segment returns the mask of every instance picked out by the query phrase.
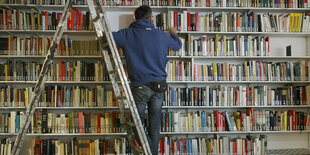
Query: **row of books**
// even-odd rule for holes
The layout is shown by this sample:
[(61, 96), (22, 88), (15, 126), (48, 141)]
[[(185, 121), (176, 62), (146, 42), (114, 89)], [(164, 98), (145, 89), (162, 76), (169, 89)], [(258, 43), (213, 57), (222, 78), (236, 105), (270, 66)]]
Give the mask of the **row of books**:
[[(271, 8), (310, 8), (310, 3), (306, 0), (299, 0), (295, 1), (291, 0), (279, 1), (275, 0), (261, 1), (243, 0), (245, 1), (229, 0), (223, 0), (219, 1), (213, 0), (200, 1), (190, 0), (109, 0), (102, 0), (103, 6), (138, 6), (142, 5), (157, 6), (169, 6), (192, 7), (238, 7)], [(12, 0), (8, 0), (7, 3), (10, 4), (26, 4), (49, 5), (65, 5), (66, 0), (32, 0), (28, 1), (16, 0), (18, 1)], [(80, 5), (86, 5), (88, 1), (84, 0), (75, 0), (73, 4)]]
[(168, 87), (168, 89), (165, 93), (165, 99), (162, 106), (211, 106), (209, 107), (226, 106), (275, 106), (298, 105), (310, 105), (310, 86), (290, 86), (280, 87), (258, 86), (245, 86), (225, 87), (220, 85), (214, 87), (210, 86), (200, 87), (186, 88)]
[(13, 146), (14, 144), (15, 138), (1, 138), (0, 141), (0, 151), (1, 155), (11, 155)]
[(113, 140), (111, 139), (76, 139), (76, 138), (67, 140), (53, 139), (55, 138), (51, 139), (33, 139), (33, 154), (36, 155), (43, 155), (41, 154), (52, 155), (56, 154), (59, 155), (67, 155), (67, 154), (71, 155), (75, 154), (88, 155), (92, 155), (117, 154), (129, 154), (131, 153), (131, 149), (128, 142), (125, 138), (117, 138)]
[[(224, 63), (218, 63), (214, 62), (209, 65), (207, 64), (194, 64), (193, 69), (193, 81), (306, 81), (310, 80), (309, 76), (310, 74), (310, 66), (309, 62), (304, 60), (295, 62), (270, 62), (258, 60), (258, 61), (252, 60), (254, 61), (246, 61), (242, 64)], [(172, 64), (171, 67), (172, 68), (171, 72), (166, 72), (172, 77), (172, 81), (184, 81), (182, 78), (184, 73), (182, 63), (184, 61), (176, 60), (167, 64)]]
[(224, 34), (221, 39), (217, 33), (215, 37), (204, 35), (196, 39), (190, 34), (185, 44), (179, 51), (175, 51), (169, 50), (169, 56), (270, 56), (270, 47), (269, 36), (265, 37), (258, 36), (258, 37), (237, 35), (231, 38), (227, 38)]
[[(57, 85), (53, 86), (49, 85), (44, 87), (46, 88), (42, 91), (37, 107), (109, 107), (118, 106), (117, 101), (112, 90), (108, 90), (101, 86), (92, 87), (82, 86), (65, 86)], [(33, 87), (20, 88), (14, 87), (10, 85), (4, 85), (0, 87), (0, 107), (26, 107), (29, 105), (32, 95)]]
[[(81, 61), (80, 60), (76, 61), (66, 60), (68, 61), (55, 61), (51, 66), (51, 68), (48, 73), (47, 81), (109, 81), (109, 75), (107, 71), (106, 66), (102, 61), (93, 62)], [(0, 64), (0, 81), (35, 81), (38, 79), (39, 75), (43, 62), (34, 61), (30, 60), (12, 60), (14, 61), (8, 60), (7, 62)]]
[[(97, 113), (77, 112), (77, 111), (65, 113), (50, 113), (45, 109), (43, 110), (41, 109), (36, 111), (32, 119), (30, 127), (27, 133), (39, 133), (37, 134), (46, 133), (56, 133), (60, 134), (71, 133), (124, 133), (123, 128), (120, 127), (120, 117), (119, 112), (105, 112)], [(22, 111), (11, 111), (8, 113), (1, 113), (0, 117), (1, 119), (1, 124), (0, 133), (18, 133), (22, 124), (24, 117), (25, 113)]]
[[(52, 39), (53, 38), (45, 36), (37, 37), (16, 37), (10, 34), (8, 38), (0, 38), (0, 55), (6, 55), (31, 56), (35, 56), (39, 55), (45, 56), (49, 50)], [(69, 39), (67, 35), (64, 35), (63, 39), (60, 40), (59, 46), (55, 53), (55, 56), (69, 56), (90, 55), (100, 55), (99, 45), (97, 40), (74, 40), (70, 38)]]
[(162, 112), (161, 132), (211, 132), (234, 131), (287, 131), (306, 130), (310, 130), (310, 114), (302, 111), (290, 110), (283, 111), (265, 110), (253, 110), (253, 108), (249, 108), (243, 111), (240, 110), (231, 112), (214, 110), (216, 111), (208, 111), (186, 112), (175, 111), (173, 112)]
[(214, 138), (206, 138), (202, 137), (198, 138), (180, 138), (164, 137), (160, 142), (160, 154), (166, 154), (164, 155), (173, 154), (230, 154), (235, 154), (242, 155), (240, 154), (249, 155), (247, 154), (263, 155), (267, 154), (267, 136), (263, 135), (257, 136), (247, 136), (243, 138), (242, 137), (234, 138), (223, 136), (215, 135)]
[[(55, 12), (41, 11), (40, 13), (36, 12), (34, 8), (30, 8), (32, 9), (29, 11), (25, 11), (13, 9), (1, 9), (0, 12), (0, 29), (5, 30), (56, 30), (56, 28), (60, 20), (62, 12)], [(70, 10), (70, 15), (67, 22), (66, 23), (65, 29), (68, 30), (93, 30), (93, 24), (89, 12), (82, 12), (80, 9)]]
[(280, 14), (248, 12), (214, 12), (210, 13), (192, 12), (185, 11), (181, 12), (174, 11), (170, 11), (167, 13), (161, 13), (157, 15), (152, 17), (152, 21), (156, 27), (162, 30), (168, 30), (174, 28), (180, 31), (187, 31), (210, 32), (310, 32), (310, 13), (294, 13)]

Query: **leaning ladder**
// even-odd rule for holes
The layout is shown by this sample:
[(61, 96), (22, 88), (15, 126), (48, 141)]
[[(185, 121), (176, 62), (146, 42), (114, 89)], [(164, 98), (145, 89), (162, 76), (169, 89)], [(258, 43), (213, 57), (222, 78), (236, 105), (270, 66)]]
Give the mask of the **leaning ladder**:
[[(109, 26), (107, 20), (105, 13), (103, 10), (103, 5), (97, 0), (87, 0), (88, 5), (98, 39), (102, 48), (101, 47), (102, 56), (106, 64), (110, 79), (111, 79), (113, 89), (119, 105), (121, 118), (121, 123), (126, 129), (129, 142), (135, 154), (139, 154), (144, 152), (146, 154), (151, 154), (150, 147), (145, 133), (137, 110), (131, 90), (117, 49), (115, 44), (114, 39)], [(39, 99), (42, 91), (44, 88), (45, 77), (47, 74), (53, 61), (55, 52), (58, 47), (59, 42), (63, 34), (63, 32), (73, 4), (73, 0), (67, 0), (63, 13), (59, 22), (50, 47), (47, 55), (45, 59), (37, 82), (34, 89), (33, 94), (28, 107), (27, 108), (25, 116), (18, 134), (15, 140), (12, 152), (12, 155), (18, 155), (23, 144), (24, 138), (31, 121), (32, 117), (34, 113)], [(132, 127), (136, 128), (143, 150), (139, 149), (136, 145)], [(133, 123), (129, 122), (126, 116), (125, 105), (126, 103), (130, 111)], [(123, 90), (125, 96), (122, 96), (119, 86), (116, 80), (119, 79), (121, 82)], [(107, 44), (102, 44), (102, 38), (105, 36), (107, 40)], [(109, 55), (108, 48), (112, 55), (112, 59)], [(97, 2), (95, 7), (93, 1)]]

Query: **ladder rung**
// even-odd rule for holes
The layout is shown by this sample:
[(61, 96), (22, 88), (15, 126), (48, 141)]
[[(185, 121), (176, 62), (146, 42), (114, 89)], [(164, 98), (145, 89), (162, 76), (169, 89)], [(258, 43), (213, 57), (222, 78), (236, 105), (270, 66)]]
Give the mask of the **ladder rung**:
[(127, 126), (128, 125), (132, 127), (137, 126), (133, 123), (135, 122), (127, 122)]

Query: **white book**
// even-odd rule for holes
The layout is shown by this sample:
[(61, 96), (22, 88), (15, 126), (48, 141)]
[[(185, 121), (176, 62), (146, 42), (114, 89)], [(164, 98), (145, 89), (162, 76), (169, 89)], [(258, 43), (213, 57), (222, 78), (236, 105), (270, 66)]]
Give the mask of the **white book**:
[(173, 126), (174, 132), (179, 132), (178, 123), (179, 125), (179, 117), (180, 113), (178, 112), (173, 112)]
[(184, 20), (183, 24), (184, 23), (183, 27), (183, 31), (187, 31), (187, 11), (183, 11), (183, 22)]
[(16, 115), (16, 111), (11, 111), (10, 114), (11, 120), (10, 124), (11, 122), (11, 129), (10, 133), (15, 133), (15, 123)]

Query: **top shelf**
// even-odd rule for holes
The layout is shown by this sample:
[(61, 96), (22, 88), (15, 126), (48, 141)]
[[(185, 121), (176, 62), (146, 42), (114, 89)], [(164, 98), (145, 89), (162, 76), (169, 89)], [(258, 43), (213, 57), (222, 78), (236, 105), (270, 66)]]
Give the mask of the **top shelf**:
[[(264, 12), (268, 11), (269, 12), (301, 12), (310, 11), (310, 8), (272, 8), (252, 7), (191, 7), (171, 6), (151, 6), (151, 8), (155, 11), (168, 10), (183, 11), (208, 12), (213, 11), (217, 12), (222, 11), (247, 11)], [(34, 8), (35, 8), (39, 10), (63, 10), (65, 6), (66, 5), (43, 5), (25, 4), (27, 5), (21, 4), (1, 4), (0, 7), (25, 9)], [(120, 9), (124, 11), (132, 11), (140, 6), (104, 6), (105, 11), (119, 11)], [(75, 9), (88, 10), (88, 6), (86, 5), (74, 5), (73, 8)]]

